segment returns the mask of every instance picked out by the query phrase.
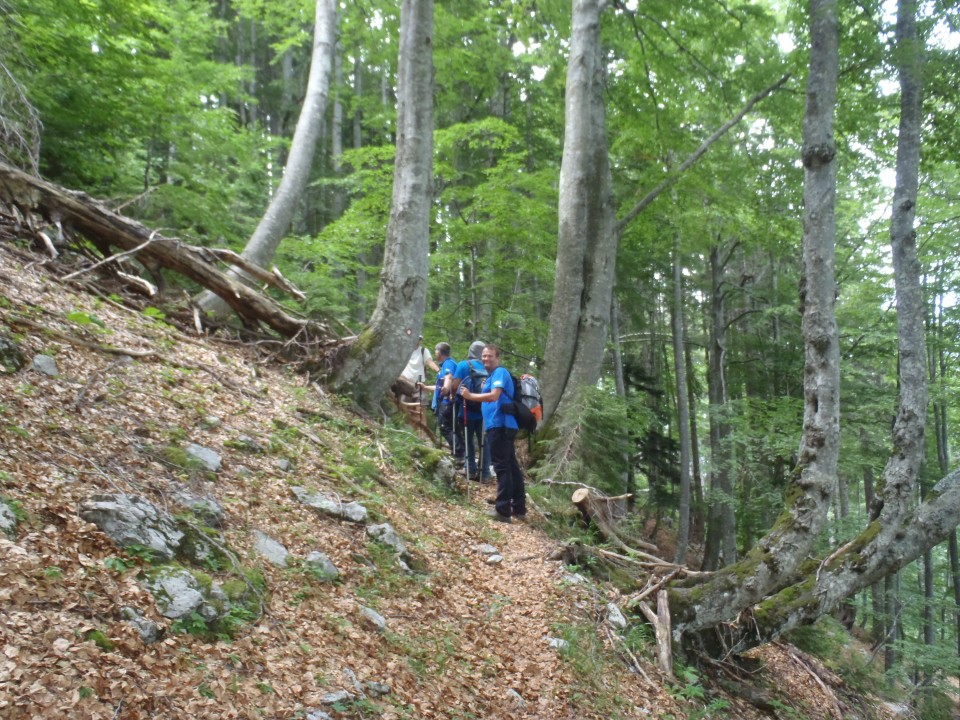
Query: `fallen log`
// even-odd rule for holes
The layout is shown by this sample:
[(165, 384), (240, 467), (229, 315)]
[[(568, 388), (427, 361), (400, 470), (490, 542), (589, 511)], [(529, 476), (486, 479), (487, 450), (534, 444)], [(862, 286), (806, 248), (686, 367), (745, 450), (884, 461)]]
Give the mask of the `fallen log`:
[(54, 224), (68, 224), (92, 240), (100, 247), (113, 246), (136, 256), (147, 265), (159, 266), (176, 272), (218, 295), (247, 323), (261, 322), (287, 339), (306, 333), (311, 339), (332, 339), (332, 332), (321, 324), (292, 317), (275, 301), (236, 281), (205, 260), (201, 253), (176, 239), (169, 238), (113, 211), (86, 194), (61, 188), (4, 163), (0, 162), (0, 201), (14, 205), (23, 213), (39, 212)]
[[(574, 492), (570, 500), (579, 509), (585, 521), (593, 524), (604, 539), (625, 552), (633, 552), (636, 548), (629, 545), (622, 539), (615, 526), (615, 518), (621, 513), (618, 509), (618, 503), (622, 503), (631, 497), (629, 494), (611, 497), (604, 496), (586, 487), (581, 487)], [(636, 547), (655, 552), (659, 551), (657, 546), (631, 537), (631, 541)]]

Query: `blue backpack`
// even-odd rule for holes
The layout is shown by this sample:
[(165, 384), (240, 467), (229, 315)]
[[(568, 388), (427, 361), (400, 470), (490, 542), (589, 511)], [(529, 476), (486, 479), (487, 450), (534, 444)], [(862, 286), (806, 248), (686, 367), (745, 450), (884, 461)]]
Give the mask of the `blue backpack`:
[[(483, 385), (488, 377), (488, 372), (478, 360), (468, 360), (469, 372), (469, 376), (461, 381), (461, 387), (465, 387), (471, 392), (478, 393), (482, 392)], [(466, 403), (467, 411), (473, 413), (481, 413), (482, 402), (468, 400)]]

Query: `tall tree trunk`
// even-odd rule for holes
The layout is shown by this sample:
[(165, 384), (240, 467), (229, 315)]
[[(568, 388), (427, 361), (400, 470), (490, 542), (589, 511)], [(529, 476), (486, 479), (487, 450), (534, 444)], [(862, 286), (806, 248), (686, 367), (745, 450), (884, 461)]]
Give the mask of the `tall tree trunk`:
[[(245, 260), (264, 268), (271, 262), (280, 242), (290, 226), (294, 212), (308, 183), (316, 145), (321, 133), (329, 89), (335, 31), (334, 0), (316, 0), (315, 21), (310, 71), (306, 95), (293, 137), (282, 180), (264, 215), (242, 253)], [(204, 292), (197, 301), (204, 311), (221, 317), (229, 311), (225, 301), (210, 292)]]
[(595, 383), (599, 376), (608, 326), (615, 266), (617, 239), (614, 230), (614, 213), (606, 135), (603, 95), (605, 65), (600, 43), (600, 16), (604, 0), (574, 0), (571, 43), (567, 69), (564, 142), (559, 189), (559, 222), (555, 287), (542, 373), (545, 422), (561, 406), (561, 399), (572, 402), (581, 388)]
[(711, 276), (710, 324), (709, 334), (708, 369), (709, 432), (711, 455), (711, 485), (706, 542), (702, 568), (706, 570), (714, 570), (721, 566), (720, 558), (722, 554), (724, 566), (736, 562), (736, 521), (734, 509), (731, 470), (732, 463), (731, 430), (727, 417), (729, 400), (726, 383), (726, 360), (725, 355), (727, 326), (725, 308), (724, 271), (733, 248), (722, 258), (719, 237), (708, 253)]
[[(804, 121), (803, 163), (805, 168), (804, 197), (802, 324), (806, 348), (804, 380), (805, 395), (803, 433), (789, 501), (774, 529), (739, 563), (715, 574), (705, 585), (697, 589), (695, 602), (683, 600), (685, 593), (678, 590), (670, 605), (675, 607), (675, 638), (712, 645), (713, 637), (700, 631), (711, 629), (751, 607), (793, 579), (825, 522), (833, 494), (839, 450), (839, 366), (838, 335), (834, 310), (836, 290), (834, 276), (836, 156), (833, 127), (838, 67), (838, 28), (836, 0), (811, 0), (811, 54)], [(738, 644), (748, 639), (737, 637)]]
[(884, 672), (890, 672), (896, 665), (897, 661), (896, 642), (900, 633), (900, 573), (888, 575), (884, 580), (885, 613), (886, 617), (885, 624), (886, 633), (884, 637)]
[(792, 502), (772, 533), (731, 572), (719, 572), (697, 591), (695, 602), (683, 602), (684, 592), (676, 592), (675, 637), (716, 625), (723, 605), (729, 618), (745, 608), (744, 600), (758, 599), (757, 590), (767, 597), (753, 603), (752, 622), (726, 626), (726, 648), (738, 649), (768, 639), (834, 609), (851, 594), (902, 569), (929, 548), (951, 536), (960, 520), (960, 470), (946, 475), (930, 491), (929, 499), (916, 508), (913, 496), (922, 458), (927, 393), (924, 366), (923, 308), (920, 299), (913, 221), (918, 173), (920, 101), (919, 84), (920, 57), (915, 34), (915, 0), (900, 1), (897, 32), (902, 96), (901, 126), (891, 232), (898, 313), (900, 404), (893, 430), (894, 452), (885, 466), (879, 516), (864, 532), (823, 560), (799, 564), (797, 552), (806, 553), (829, 508), (836, 471), (837, 429), (836, 331), (833, 319), (833, 265), (823, 240), (833, 236), (834, 152), (830, 127), (835, 97), (837, 58), (837, 13), (835, 0), (811, 0), (813, 50), (804, 133), (805, 194), (804, 272), (804, 334), (807, 352), (805, 380), (806, 409), (799, 467), (789, 492)]
[[(622, 398), (626, 398), (626, 389), (622, 353), (622, 344), (620, 338), (620, 326), (619, 322), (620, 314), (618, 298), (614, 289), (611, 308), (611, 340), (613, 351), (615, 384), (617, 395)], [(628, 507), (632, 508), (636, 499), (636, 478), (632, 459), (629, 452), (625, 452), (624, 465), (626, 469), (624, 475), (624, 493), (628, 495)]]
[[(340, 89), (343, 85), (342, 46), (338, 41), (334, 49), (334, 78), (333, 107), (331, 129), (331, 166), (334, 177), (339, 178), (341, 174), (341, 162), (343, 151), (343, 102), (340, 95)], [(346, 206), (346, 198), (345, 191), (336, 185), (333, 190), (333, 197), (330, 221), (335, 221), (341, 217)]]
[(690, 467), (691, 447), (686, 369), (684, 358), (683, 335), (684, 321), (682, 307), (683, 300), (682, 287), (682, 274), (679, 249), (679, 238), (675, 236), (673, 252), (673, 297), (671, 317), (673, 351), (678, 415), (678, 431), (680, 443), (680, 485), (679, 524), (676, 553), (674, 563), (683, 564), (689, 544), (691, 509), (691, 482)]
[(891, 244), (897, 304), (899, 378), (900, 382), (900, 404), (893, 431), (894, 452), (889, 458), (883, 474), (881, 522), (904, 518), (912, 511), (916, 484), (924, 454), (924, 437), (928, 396), (925, 359), (924, 308), (920, 287), (920, 274), (916, 251), (916, 237), (914, 225), (918, 189), (921, 119), (921, 80), (922, 57), (916, 30), (916, 0), (902, 0), (898, 3), (897, 42), (901, 95), (901, 112), (898, 139), (896, 174), (891, 223)]
[(689, 411), (689, 427), (691, 451), (691, 488), (692, 492), (691, 525), (691, 537), (694, 542), (702, 542), (705, 525), (704, 500), (699, 449), (699, 443), (696, 407), (695, 374), (693, 359), (693, 354), (690, 350), (690, 345), (687, 326), (684, 322), (684, 336), (683, 340), (684, 354), (687, 381), (687, 400)]
[(370, 322), (356, 340), (342, 366), (336, 372), (331, 384), (335, 390), (351, 395), (360, 406), (369, 409), (375, 408), (405, 365), (421, 331), (426, 304), (430, 213), (432, 202), (433, 110), (433, 0), (402, 0), (398, 73), (397, 145), (391, 213), (388, 224), (378, 301)]

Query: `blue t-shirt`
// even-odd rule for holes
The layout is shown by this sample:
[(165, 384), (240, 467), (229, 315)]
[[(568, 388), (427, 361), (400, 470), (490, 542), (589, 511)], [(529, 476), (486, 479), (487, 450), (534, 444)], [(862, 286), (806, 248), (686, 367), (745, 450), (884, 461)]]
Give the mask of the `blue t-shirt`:
[[(473, 369), (474, 373), (479, 373), (486, 377), (486, 371), (480, 360), (461, 360), (457, 365), (453, 376), (455, 380), (461, 380), (461, 387), (466, 387), (477, 393), (481, 392), (481, 387), (471, 388), (469, 381), (471, 366)], [(483, 418), (482, 414), (480, 410), (468, 410), (467, 416), (468, 420), (478, 420)], [(478, 384), (482, 385), (482, 381), (478, 381)], [(466, 379), (466, 384), (463, 383)]]
[(457, 363), (453, 359), (448, 357), (440, 366), (436, 383), (433, 401), (433, 407), (435, 408), (441, 404), (450, 404), (450, 399), (446, 397), (441, 398), (440, 391), (444, 384), (446, 376), (452, 374), (457, 367)]
[(501, 394), (496, 402), (482, 402), (482, 409), (485, 430), (502, 427), (517, 430), (518, 426), (515, 416), (504, 413), (502, 409), (503, 405), (513, 401), (511, 396), (514, 391), (512, 380), (508, 371), (503, 367), (497, 367), (489, 376), (483, 386), (483, 392), (489, 392), (497, 388), (501, 388)]

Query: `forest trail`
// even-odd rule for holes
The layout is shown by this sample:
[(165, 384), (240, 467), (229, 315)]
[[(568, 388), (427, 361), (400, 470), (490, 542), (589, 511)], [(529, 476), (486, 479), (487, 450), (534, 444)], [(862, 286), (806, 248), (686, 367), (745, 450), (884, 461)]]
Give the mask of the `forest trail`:
[[(42, 353), (54, 357), (60, 374), (52, 377), (28, 368), (0, 376), (0, 497), (14, 505), (22, 518), (15, 534), (0, 541), (0, 718), (144, 718), (365, 718), (700, 718), (707, 707), (722, 708), (728, 718), (773, 717), (688, 677), (670, 681), (657, 670), (650, 643), (631, 652), (605, 622), (606, 604), (620, 599), (612, 587), (582, 580), (550, 557), (557, 545), (540, 530), (534, 509), (528, 521), (501, 524), (486, 515), (492, 485), (448, 488), (405, 470), (392, 453), (410, 452), (410, 432), (364, 421), (278, 363), (266, 363), (246, 345), (190, 336), (154, 311), (127, 307), (106, 287), (61, 284), (39, 258), (6, 243), (0, 249), (0, 332), (18, 341), (28, 359)], [(139, 494), (163, 506), (175, 481), (213, 494), (226, 511), (222, 539), (245, 564), (260, 567), (269, 590), (263, 613), (231, 639), (216, 640), (172, 629), (137, 576), (150, 566), (113, 545), (101, 531), (78, 516), (79, 505), (98, 492)], [(425, 572), (407, 574), (357, 524), (320, 516), (296, 501), (290, 488), (300, 485), (330, 489), (367, 506), (376, 522), (391, 522)], [(813, 720), (835, 717), (833, 696), (777, 648), (764, 653), (787, 700)], [(194, 441), (223, 454), (223, 468), (211, 480), (172, 463), (170, 450)], [(285, 567), (276, 567), (255, 556), (253, 536), (259, 530), (283, 544), (294, 559)], [(161, 641), (147, 645), (120, 613), (133, 606), (167, 630)], [(337, 582), (321, 582), (306, 572), (301, 560), (316, 549), (326, 553), (342, 573)], [(373, 608), (387, 623), (379, 630), (366, 621), (362, 608)], [(244, 450), (240, 438), (255, 439), (261, 451)], [(330, 692), (347, 691), (351, 696), (330, 705)], [(551, 647), (551, 639), (566, 639), (567, 649)], [(487, 544), (503, 558), (494, 563)]]

